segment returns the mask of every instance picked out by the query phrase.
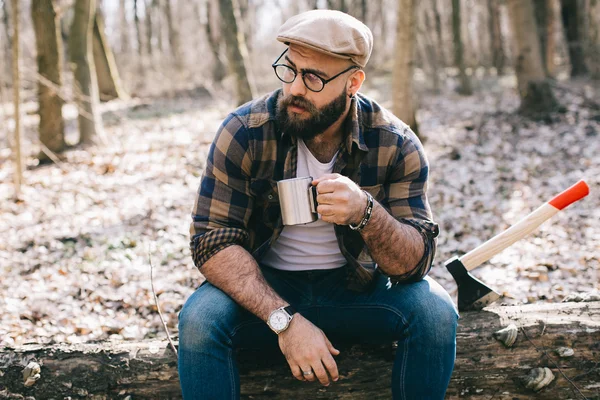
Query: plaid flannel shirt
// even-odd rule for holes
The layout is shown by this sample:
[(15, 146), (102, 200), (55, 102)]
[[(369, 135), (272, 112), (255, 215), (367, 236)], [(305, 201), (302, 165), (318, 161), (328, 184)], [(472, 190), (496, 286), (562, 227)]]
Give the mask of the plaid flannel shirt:
[[(277, 100), (281, 94), (280, 89), (244, 105), (227, 116), (220, 127), (212, 144), (192, 214), (190, 247), (195, 265), (199, 268), (213, 255), (231, 245), (242, 245), (258, 262), (277, 239), (283, 228), (276, 181), (296, 177), (297, 153), (297, 140), (279, 129), (276, 117)], [(392, 282), (410, 282), (420, 280), (429, 272), (435, 252), (438, 227), (432, 220), (427, 197), (428, 164), (421, 143), (409, 127), (389, 112), (365, 96), (358, 94), (352, 100), (350, 114), (345, 127), (347, 134), (334, 165), (334, 172), (348, 177), (369, 193), (398, 221), (415, 227), (423, 238), (425, 250), (423, 257), (413, 270), (403, 276), (390, 276)], [(335, 231), (341, 252), (347, 260), (346, 269), (347, 287), (358, 291), (366, 289), (376, 273), (383, 273), (372, 259), (361, 235), (348, 227), (336, 225)]]

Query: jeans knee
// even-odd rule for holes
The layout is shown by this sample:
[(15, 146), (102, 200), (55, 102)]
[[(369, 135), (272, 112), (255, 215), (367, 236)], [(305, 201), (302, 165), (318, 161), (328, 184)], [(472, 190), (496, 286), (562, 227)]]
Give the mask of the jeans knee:
[(231, 319), (231, 314), (235, 312), (236, 304), (226, 295), (218, 289), (211, 285), (205, 284), (193, 293), (184, 305), (179, 315), (179, 347), (185, 350), (197, 352), (220, 343), (226, 342), (230, 342), (228, 324)]
[(415, 313), (415, 318), (413, 322), (413, 330), (417, 337), (421, 337), (431, 344), (437, 343), (441, 345), (450, 344), (454, 343), (456, 339), (456, 331), (459, 315), (449, 295), (444, 290), (443, 294), (433, 294), (422, 301), (421, 305)]

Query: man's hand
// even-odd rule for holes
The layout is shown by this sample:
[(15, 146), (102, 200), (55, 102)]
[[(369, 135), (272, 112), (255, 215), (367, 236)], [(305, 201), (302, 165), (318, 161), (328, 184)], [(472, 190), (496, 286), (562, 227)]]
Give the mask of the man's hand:
[[(337, 356), (341, 353), (330, 343), (323, 331), (304, 318), (301, 314), (296, 314), (291, 322), (290, 327), (278, 335), (279, 345), (290, 366), (293, 375), (299, 380), (315, 381), (316, 378), (325, 386), (329, 386), (329, 376), (336, 382), (339, 378), (337, 365), (333, 358), (333, 355)], [(309, 375), (303, 375), (303, 371), (306, 372), (312, 371), (313, 373)]]
[(359, 224), (363, 217), (367, 202), (367, 197), (357, 184), (347, 177), (337, 174), (327, 174), (317, 179), (313, 180), (313, 184), (317, 187), (318, 196), (317, 197), (318, 206), (317, 211), (320, 214), (323, 221), (340, 225)]

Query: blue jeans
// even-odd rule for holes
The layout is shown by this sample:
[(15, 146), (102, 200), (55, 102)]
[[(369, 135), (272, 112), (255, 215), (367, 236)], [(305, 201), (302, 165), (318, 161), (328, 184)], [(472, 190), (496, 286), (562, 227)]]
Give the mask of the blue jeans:
[[(322, 329), (335, 346), (338, 338), (345, 341), (390, 343), (398, 340), (398, 346), (393, 367), (391, 387), (394, 399), (443, 399), (452, 374), (455, 358), (458, 313), (448, 293), (430, 277), (416, 283), (391, 285), (388, 278), (378, 274), (373, 289), (363, 293), (352, 292), (345, 288), (343, 268), (333, 270), (289, 272), (261, 266), (265, 278), (278, 294), (296, 308), (303, 316)], [(179, 315), (179, 375), (184, 399), (223, 400), (240, 398), (240, 384), (234, 349), (262, 346), (266, 349), (278, 349), (278, 338), (265, 323), (233, 301), (229, 296), (208, 282), (204, 282), (188, 299)]]

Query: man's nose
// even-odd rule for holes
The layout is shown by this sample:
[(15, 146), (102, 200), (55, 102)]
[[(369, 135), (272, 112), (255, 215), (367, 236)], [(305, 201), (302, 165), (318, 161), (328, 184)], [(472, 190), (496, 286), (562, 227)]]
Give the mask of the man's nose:
[(302, 96), (306, 94), (307, 89), (303, 81), (301, 74), (298, 74), (295, 79), (290, 85), (290, 94), (297, 96)]

